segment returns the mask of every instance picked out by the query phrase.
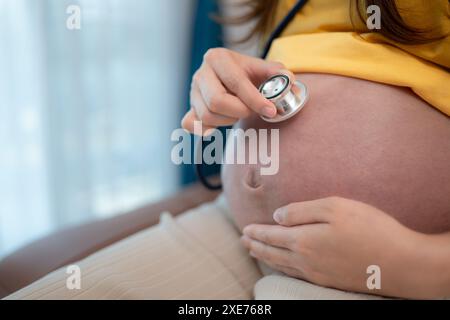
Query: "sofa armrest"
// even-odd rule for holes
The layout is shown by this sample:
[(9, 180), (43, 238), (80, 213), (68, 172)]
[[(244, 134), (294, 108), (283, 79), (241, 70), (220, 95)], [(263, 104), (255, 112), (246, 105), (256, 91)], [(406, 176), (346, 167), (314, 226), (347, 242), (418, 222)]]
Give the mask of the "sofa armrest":
[(218, 193), (206, 191), (201, 185), (193, 185), (178, 193), (161, 201), (129, 213), (110, 218), (72, 227), (58, 231), (19, 250), (0, 261), (0, 298), (12, 293), (28, 285), (53, 271), (82, 259), (94, 253), (99, 250), (158, 223), (160, 214), (165, 211), (171, 212), (173, 215), (177, 215), (202, 204), (213, 200), (217, 197)]

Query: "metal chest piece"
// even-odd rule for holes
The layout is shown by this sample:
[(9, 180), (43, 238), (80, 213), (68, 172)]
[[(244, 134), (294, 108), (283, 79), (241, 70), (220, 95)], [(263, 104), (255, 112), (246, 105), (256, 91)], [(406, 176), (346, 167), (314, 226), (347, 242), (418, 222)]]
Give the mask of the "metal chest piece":
[(273, 118), (269, 118), (262, 116), (262, 119), (267, 122), (273, 123), (277, 123), (285, 121), (291, 118), (303, 109), (307, 102), (309, 97), (308, 91), (306, 85), (299, 81), (292, 83), (287, 75), (278, 75), (269, 79), (261, 85), (260, 90), (259, 88), (261, 94), (275, 105), (277, 109), (277, 115)]

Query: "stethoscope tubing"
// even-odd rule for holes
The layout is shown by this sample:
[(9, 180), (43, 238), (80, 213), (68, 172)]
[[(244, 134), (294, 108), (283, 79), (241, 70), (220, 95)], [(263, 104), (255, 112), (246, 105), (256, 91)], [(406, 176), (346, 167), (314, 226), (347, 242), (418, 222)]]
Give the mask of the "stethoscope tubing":
[(266, 59), (273, 43), (284, 31), (289, 25), (295, 17), (301, 10), (308, 1), (309, 0), (298, 0), (297, 2), (284, 18), (278, 25), (272, 33), (268, 39), (263, 49), (261, 56), (262, 59)]

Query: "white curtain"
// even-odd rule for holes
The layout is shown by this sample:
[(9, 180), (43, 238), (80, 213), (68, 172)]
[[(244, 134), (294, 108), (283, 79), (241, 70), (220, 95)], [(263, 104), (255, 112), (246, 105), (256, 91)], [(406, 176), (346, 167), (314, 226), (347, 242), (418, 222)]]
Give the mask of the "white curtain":
[[(78, 0), (0, 0), (0, 256), (56, 228), (94, 218), (116, 214), (132, 209), (175, 190), (178, 182), (177, 168), (170, 163), (170, 132), (178, 126), (178, 118), (182, 111), (185, 77), (188, 60), (192, 3), (188, 0)], [(66, 25), (68, 5), (78, 5), (81, 9), (81, 30), (68, 30)]]

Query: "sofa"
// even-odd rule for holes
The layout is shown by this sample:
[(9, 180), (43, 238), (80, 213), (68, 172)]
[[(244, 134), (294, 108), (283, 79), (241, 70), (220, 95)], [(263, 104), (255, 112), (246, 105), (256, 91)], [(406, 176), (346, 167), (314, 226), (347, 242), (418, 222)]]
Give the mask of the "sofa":
[(195, 184), (167, 198), (134, 211), (110, 218), (91, 222), (57, 231), (18, 250), (0, 261), (0, 299), (30, 284), (51, 272), (80, 260), (106, 247), (158, 223), (160, 214), (167, 211), (175, 216), (209, 201), (213, 201), (220, 193), (212, 192), (204, 189), (201, 185)]

